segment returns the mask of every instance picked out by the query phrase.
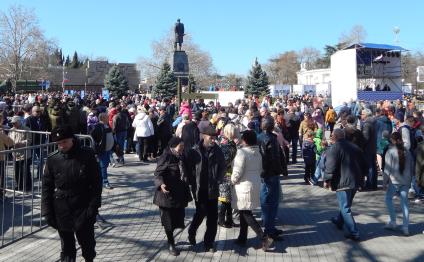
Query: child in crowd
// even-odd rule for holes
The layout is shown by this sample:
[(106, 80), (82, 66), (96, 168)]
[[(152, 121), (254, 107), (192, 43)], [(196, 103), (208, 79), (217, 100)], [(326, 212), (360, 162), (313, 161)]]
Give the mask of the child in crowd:
[(313, 140), (315, 134), (313, 131), (309, 131), (306, 133), (306, 137), (303, 141), (302, 148), (302, 154), (304, 161), (305, 167), (304, 182), (308, 184), (313, 184), (312, 177), (312, 176), (315, 172), (316, 162), (316, 148), (315, 144)]

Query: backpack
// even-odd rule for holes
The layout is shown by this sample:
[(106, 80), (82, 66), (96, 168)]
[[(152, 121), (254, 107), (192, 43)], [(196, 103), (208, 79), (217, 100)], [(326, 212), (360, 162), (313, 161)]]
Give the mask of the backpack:
[(102, 153), (106, 151), (110, 151), (113, 147), (114, 143), (114, 140), (112, 131), (110, 127), (105, 128), (103, 124), (101, 123), (97, 123), (91, 133), (91, 135), (93, 138), (95, 142), (95, 149), (96, 153)]
[(416, 133), (416, 129), (408, 126), (401, 126), (399, 130), (399, 131), (402, 135), (402, 128), (404, 128), (408, 129), (409, 133), (410, 141), (410, 151), (413, 153), (417, 147)]

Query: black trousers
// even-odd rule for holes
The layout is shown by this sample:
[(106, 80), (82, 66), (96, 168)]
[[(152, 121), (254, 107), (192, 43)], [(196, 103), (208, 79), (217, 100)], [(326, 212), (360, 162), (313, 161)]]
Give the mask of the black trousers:
[(16, 185), (16, 189), (30, 191), (32, 188), (32, 180), (30, 167), (31, 165), (31, 158), (27, 158), (29, 159), (19, 161), (15, 161), (14, 166), (14, 170)]
[(188, 230), (188, 234), (194, 236), (196, 235), (197, 230), (203, 221), (205, 217), (207, 218), (206, 223), (206, 231), (204, 237), (204, 246), (210, 246), (214, 243), (217, 231), (218, 207), (218, 202), (217, 198), (212, 200), (205, 200), (198, 202), (197, 200), (195, 203), (196, 207), (196, 211), (194, 215), (193, 220)]
[(159, 139), (160, 143), (159, 150), (159, 156), (161, 155), (167, 146), (169, 141), (172, 136), (160, 136)]
[(231, 203), (221, 202), (219, 209), (218, 218), (219, 223), (222, 224), (226, 224), (230, 225), (233, 224), (232, 214), (232, 210)]
[(247, 240), (248, 230), (248, 226), (250, 226), (256, 234), (258, 238), (263, 239), (264, 235), (263, 231), (260, 225), (254, 217), (251, 210), (239, 210), (240, 216), (240, 231), (238, 239), (241, 241), (245, 242)]
[(133, 127), (129, 127), (127, 131), (127, 142), (126, 153), (132, 152), (136, 152), (135, 145), (134, 141), (133, 141), (135, 129)]
[(4, 178), (5, 170), (5, 162), (4, 160), (0, 160), (0, 197), (2, 196), (4, 191), (4, 187), (5, 177)]
[(139, 150), (139, 159), (140, 161), (147, 160), (148, 156), (149, 142), (149, 137), (137, 137), (137, 139)]
[(75, 261), (76, 257), (76, 250), (75, 235), (77, 239), (82, 251), (82, 255), (86, 261), (91, 261), (95, 258), (96, 254), (95, 249), (96, 242), (94, 236), (94, 224), (90, 224), (86, 223), (86, 225), (79, 230), (75, 232), (63, 231), (58, 231), (61, 241), (61, 261)]

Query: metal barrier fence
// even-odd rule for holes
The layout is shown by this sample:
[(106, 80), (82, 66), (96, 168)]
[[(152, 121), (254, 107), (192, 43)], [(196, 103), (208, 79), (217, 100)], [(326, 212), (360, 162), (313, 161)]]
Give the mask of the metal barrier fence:
[[(57, 143), (50, 142), (50, 132), (39, 132), (20, 130), (7, 130), (9, 136), (21, 141), (21, 143), (15, 143), (14, 149), (0, 151), (0, 227), (1, 237), (0, 248), (4, 246), (40, 230), (47, 226), (41, 215), (41, 205), (42, 179), (44, 168), (44, 164), (48, 156), (52, 153), (57, 150)], [(94, 141), (90, 135), (75, 135), (82, 145), (94, 148)]]

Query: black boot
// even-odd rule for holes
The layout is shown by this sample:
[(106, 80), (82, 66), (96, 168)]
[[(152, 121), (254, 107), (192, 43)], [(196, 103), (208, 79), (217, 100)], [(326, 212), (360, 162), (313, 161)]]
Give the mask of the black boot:
[(169, 244), (169, 248), (168, 250), (170, 255), (177, 256), (180, 254), (179, 250), (177, 249), (176, 248), (174, 244)]

